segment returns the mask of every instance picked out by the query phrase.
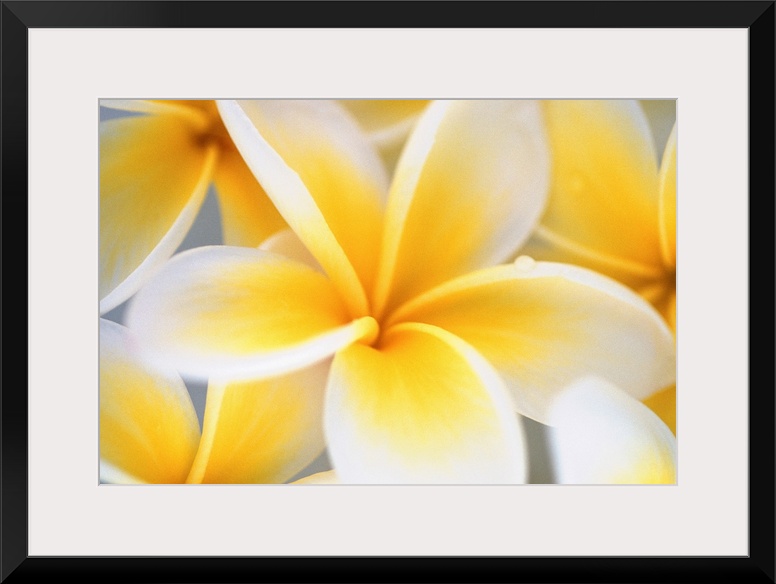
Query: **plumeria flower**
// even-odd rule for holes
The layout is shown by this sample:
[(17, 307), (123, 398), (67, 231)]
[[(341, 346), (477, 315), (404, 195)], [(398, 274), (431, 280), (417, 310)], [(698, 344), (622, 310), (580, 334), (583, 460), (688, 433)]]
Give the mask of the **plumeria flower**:
[(438, 101), (424, 111), (403, 151), (389, 187), (378, 154), (355, 122), (335, 102), (259, 101), (219, 101), (221, 116), (237, 147), (307, 253), (314, 257), (320, 270), (299, 259), (300, 252), (220, 246), (192, 249), (173, 258), (135, 297), (129, 308), (128, 325), (147, 343), (152, 356), (187, 375), (235, 380), (281, 376), (332, 358), (325, 389), (324, 424), (328, 453), (342, 483), (523, 483), (526, 473), (524, 437), (516, 411), (542, 421), (555, 391), (584, 374), (602, 375), (640, 398), (675, 380), (674, 341), (662, 319), (647, 302), (621, 284), (582, 268), (521, 258), (518, 262), (499, 265), (523, 243), (544, 208), (550, 163), (539, 104), (526, 101)]
[[(222, 123), (214, 101), (200, 100), (102, 100), (102, 106), (139, 114), (100, 122), (100, 236), (99, 281), (100, 313), (104, 314), (130, 297), (155, 270), (175, 252), (191, 227), (212, 183), (215, 187), (220, 209), (224, 244), (254, 247), (286, 225), (240, 156)], [(346, 100), (347, 107), (357, 119), (391, 168), (411, 128), (428, 102), (424, 100)]]
[(170, 257), (182, 242), (194, 221), (211, 184), (214, 184), (220, 207), (224, 241), (231, 245), (256, 245), (286, 225), (243, 161), (222, 123), (214, 101), (196, 100), (159, 101), (143, 100), (103, 100), (100, 105), (141, 114), (100, 122), (100, 225), (99, 280), (100, 313), (104, 314), (130, 297), (156, 269)]
[[(557, 481), (562, 484), (674, 484), (676, 480), (676, 462), (677, 458), (676, 439), (666, 424), (646, 406), (612, 384), (602, 379), (588, 378), (577, 381), (559, 394), (550, 411), (549, 422), (553, 427), (549, 434), (551, 456)], [(315, 474), (307, 480), (317, 480)]]
[[(659, 165), (655, 155), (654, 139), (641, 105), (637, 101), (613, 100), (609, 101), (550, 101), (543, 103), (552, 155), (552, 180), (547, 208), (530, 242), (521, 252), (546, 260), (568, 262), (588, 267), (623, 282), (638, 292), (659, 310), (674, 331), (676, 320), (676, 127), (674, 123)], [(670, 387), (650, 398), (649, 403), (675, 431), (676, 387)]]
[(111, 321), (100, 319), (100, 477), (103, 482), (126, 484), (157, 483), (274, 483), (287, 481), (310, 463), (324, 448), (320, 413), (323, 396), (316, 378), (327, 373), (326, 366), (309, 368), (297, 374), (271, 380), (226, 384), (213, 383), (208, 389), (202, 436), (194, 408), (185, 385), (175, 370), (150, 364), (143, 358), (137, 341), (128, 329)]

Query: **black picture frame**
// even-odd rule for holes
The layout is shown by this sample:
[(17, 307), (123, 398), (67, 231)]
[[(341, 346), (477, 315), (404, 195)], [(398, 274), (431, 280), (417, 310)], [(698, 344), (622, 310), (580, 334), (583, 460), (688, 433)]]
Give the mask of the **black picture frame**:
[(21, 321), (7, 321), (1, 401), (2, 508), (0, 580), (7, 583), (75, 581), (82, 582), (318, 582), (390, 582), (410, 580), (420, 582), (774, 582), (774, 160), (774, 1), (585, 1), (445, 3), (444, 11), (421, 9), (421, 3), (390, 3), (313, 3), (284, 2), (66, 1), (2, 1), (2, 202), (5, 251), (2, 256), (7, 283), (0, 293), (15, 313), (28, 312), (27, 257), (14, 242), (28, 241), (27, 156), (27, 36), (29, 28), (238, 27), (292, 26), (298, 28), (329, 26), (398, 27), (497, 27), (610, 28), (746, 28), (749, 33), (749, 219), (750, 265), (749, 304), (749, 555), (745, 557), (247, 557), (28, 557), (27, 486), (28, 421), (27, 380), (28, 332)]

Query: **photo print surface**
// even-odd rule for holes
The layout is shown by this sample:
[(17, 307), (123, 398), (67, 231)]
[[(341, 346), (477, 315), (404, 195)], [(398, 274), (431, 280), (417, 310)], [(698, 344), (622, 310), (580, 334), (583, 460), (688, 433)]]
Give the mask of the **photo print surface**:
[(110, 484), (676, 484), (676, 103), (672, 100), (105, 100), (100, 100), (99, 171), (100, 482)]

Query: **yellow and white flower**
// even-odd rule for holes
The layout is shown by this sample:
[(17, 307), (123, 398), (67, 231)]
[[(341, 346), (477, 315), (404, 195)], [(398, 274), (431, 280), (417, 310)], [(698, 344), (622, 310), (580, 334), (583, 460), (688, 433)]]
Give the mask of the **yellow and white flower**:
[(321, 415), (327, 369), (325, 365), (309, 368), (299, 373), (269, 380), (240, 383), (212, 383), (208, 389), (202, 436), (194, 408), (184, 383), (174, 370), (149, 363), (143, 358), (137, 340), (126, 327), (101, 318), (100, 328), (100, 479), (105, 482), (127, 484), (156, 483), (274, 483), (287, 481), (311, 462), (324, 448)]
[(559, 394), (550, 411), (549, 424), (553, 427), (549, 433), (551, 457), (557, 482), (563, 484), (676, 484), (676, 466), (677, 458), (676, 439), (666, 424), (646, 406), (612, 384), (600, 379), (587, 378), (577, 381)]
[[(338, 479), (345, 483), (524, 482), (526, 466), (522, 428), (514, 410), (544, 422), (556, 391), (584, 374), (602, 375), (640, 399), (674, 381), (675, 359), (672, 333), (650, 305), (626, 287), (581, 267), (522, 259), (498, 266), (524, 242), (545, 206), (549, 159), (540, 104), (523, 101), (439, 101), (427, 107), (405, 146), (389, 188), (380, 158), (356, 123), (335, 102), (258, 101), (218, 102), (222, 118), (239, 151), (299, 240), (300, 248), (294, 251), (293, 238), (285, 237), (285, 255), (266, 249), (212, 247), (189, 250), (172, 259), (135, 297), (128, 311), (128, 325), (148, 344), (150, 355), (188, 375), (236, 380), (271, 378), (305, 370), (331, 358), (324, 408), (325, 434)], [(306, 247), (320, 268), (299, 259)]]
[(100, 314), (105, 313), (125, 301), (175, 252), (193, 223), (210, 186), (214, 183), (220, 207), (224, 240), (227, 244), (255, 246), (272, 234), (283, 228), (285, 224), (238, 153), (222, 123), (214, 102), (198, 100), (103, 100), (100, 105), (139, 114), (100, 122), (100, 214), (99, 281)]
[[(655, 155), (654, 138), (642, 106), (637, 101), (623, 100), (600, 101), (592, 100), (577, 100), (543, 102), (552, 154), (552, 178), (547, 208), (532, 238), (522, 252), (539, 259), (572, 263), (585, 266), (619, 280), (638, 292), (659, 310), (674, 331), (676, 324), (676, 126), (671, 130), (660, 164)], [(669, 387), (650, 398), (648, 402), (675, 431), (676, 387)]]

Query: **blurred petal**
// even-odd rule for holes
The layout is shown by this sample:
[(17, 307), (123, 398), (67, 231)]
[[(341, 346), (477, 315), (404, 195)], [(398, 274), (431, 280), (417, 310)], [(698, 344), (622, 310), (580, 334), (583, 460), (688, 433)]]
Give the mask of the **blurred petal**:
[(208, 389), (201, 445), (187, 482), (218, 483), (283, 483), (303, 469), (322, 452), (325, 446), (322, 427), (323, 413), (323, 396), (330, 365), (328, 361), (293, 373), (264, 380), (230, 384), (211, 382)]
[(660, 223), (660, 241), (664, 264), (670, 268), (675, 268), (676, 264), (676, 206), (677, 202), (676, 195), (676, 126), (674, 126), (668, 140), (661, 164), (660, 171), (660, 196), (659, 201)]
[(550, 424), (554, 427), (550, 433), (550, 444), (558, 482), (565, 484), (676, 484), (676, 441), (670, 430), (651, 410), (610, 383), (600, 379), (587, 378), (574, 384), (560, 394), (551, 411)]
[(670, 294), (664, 307), (662, 312), (667, 322), (671, 328), (675, 333), (676, 329), (676, 293), (674, 288), (672, 295)]
[(552, 186), (547, 210), (541, 220), (541, 228), (554, 245), (563, 249), (566, 244), (575, 256), (582, 250), (594, 257), (607, 258), (652, 270), (660, 268), (658, 232), (658, 172), (651, 133), (642, 109), (636, 101), (621, 100), (593, 101), (554, 100), (543, 102), (552, 152)]
[(196, 453), (200, 437), (197, 417), (186, 387), (175, 371), (153, 367), (140, 359), (135, 340), (127, 329), (113, 322), (100, 319), (100, 480), (114, 482), (184, 483)]
[(302, 478), (290, 484), (305, 485), (318, 485), (322, 484), (326, 485), (331, 484), (342, 484), (334, 470), (333, 470), (316, 473)]
[(208, 124), (208, 116), (200, 108), (192, 107), (185, 100), (150, 100), (116, 99), (100, 99), (100, 106), (123, 111), (139, 114), (150, 114), (173, 115), (184, 119), (186, 123), (195, 128), (204, 129)]
[(521, 483), (526, 479), (526, 462), (522, 429), (499, 375), (470, 347), (445, 331), (422, 324), (402, 324), (387, 331), (375, 349), (358, 343), (341, 351), (335, 357), (326, 397), (325, 425), (330, 457), (341, 481), (348, 483)]
[(259, 247), (260, 250), (266, 251), (284, 256), (288, 258), (307, 265), (322, 273), (324, 273), (317, 261), (294, 232), (289, 229), (284, 229), (267, 238)]
[(215, 246), (194, 249), (177, 255), (136, 296), (128, 311), (128, 326), (144, 339), (153, 358), (172, 364), (185, 375), (233, 380), (247, 380), (289, 372), (315, 363), (360, 338), (374, 334), (377, 324), (368, 316), (352, 322), (331, 283), (326, 277), (308, 266), (281, 256), (250, 248)]
[(675, 381), (675, 345), (673, 336), (660, 316), (646, 301), (624, 286), (595, 272), (569, 265), (538, 262), (522, 256), (512, 265), (498, 266), (465, 276), (436, 288), (403, 307), (386, 323), (410, 320), (432, 324), (451, 332), (472, 345), (497, 369), (511, 390), (518, 412), (538, 421), (546, 422), (548, 408), (557, 391), (581, 376), (596, 375), (610, 379), (637, 398), (643, 398)]
[(664, 150), (667, 140), (676, 121), (676, 107), (677, 101), (674, 99), (642, 99), (640, 104), (645, 114), (649, 124), (651, 132), (654, 138), (655, 151), (655, 155), (659, 161)]
[(430, 100), (404, 99), (349, 99), (340, 101), (354, 116), (362, 128), (371, 138), (379, 144), (391, 141), (396, 134), (406, 138), (413, 124), (428, 105)]
[(394, 168), (406, 140), (420, 115), (429, 104), (430, 100), (404, 99), (393, 100), (389, 99), (349, 99), (340, 101), (354, 116), (367, 134), (372, 142), (379, 150), (387, 169)]
[(480, 101), (442, 101), (432, 103), (422, 116), (406, 145), (395, 173), (387, 211), (379, 281), (375, 304), (378, 313), (455, 276), (507, 259), (527, 237), (543, 209), (547, 195), (549, 160), (540, 107), (536, 102), (513, 100), (484, 100)]
[(658, 392), (643, 400), (643, 403), (659, 416), (662, 421), (669, 427), (674, 434), (676, 434), (676, 386), (675, 384), (670, 387)]
[(285, 222), (237, 151), (231, 148), (223, 148), (214, 180), (221, 213), (224, 244), (232, 246), (256, 247), (268, 237), (286, 227)]
[(158, 267), (173, 254), (190, 228), (203, 201), (213, 173), (217, 153), (214, 147), (207, 147), (197, 141), (194, 130), (175, 116), (144, 116), (112, 120), (100, 123), (100, 227), (99, 282), (100, 309), (101, 314), (117, 306), (131, 296)]
[(579, 265), (615, 279), (633, 289), (637, 290), (654, 287), (656, 280), (664, 280), (665, 270), (661, 267), (648, 266), (613, 255), (607, 255), (593, 250), (561, 236), (539, 225), (533, 232), (530, 238), (520, 249), (519, 256), (527, 256), (546, 261)]
[(384, 196), (387, 189), (387, 178), (379, 158), (358, 126), (336, 103), (324, 101), (289, 101), (253, 100), (218, 102), (222, 118), (244, 159), (288, 223), (321, 264), (351, 305), (353, 312), (362, 315), (368, 313), (364, 286), (368, 291), (372, 287), (381, 234)]

